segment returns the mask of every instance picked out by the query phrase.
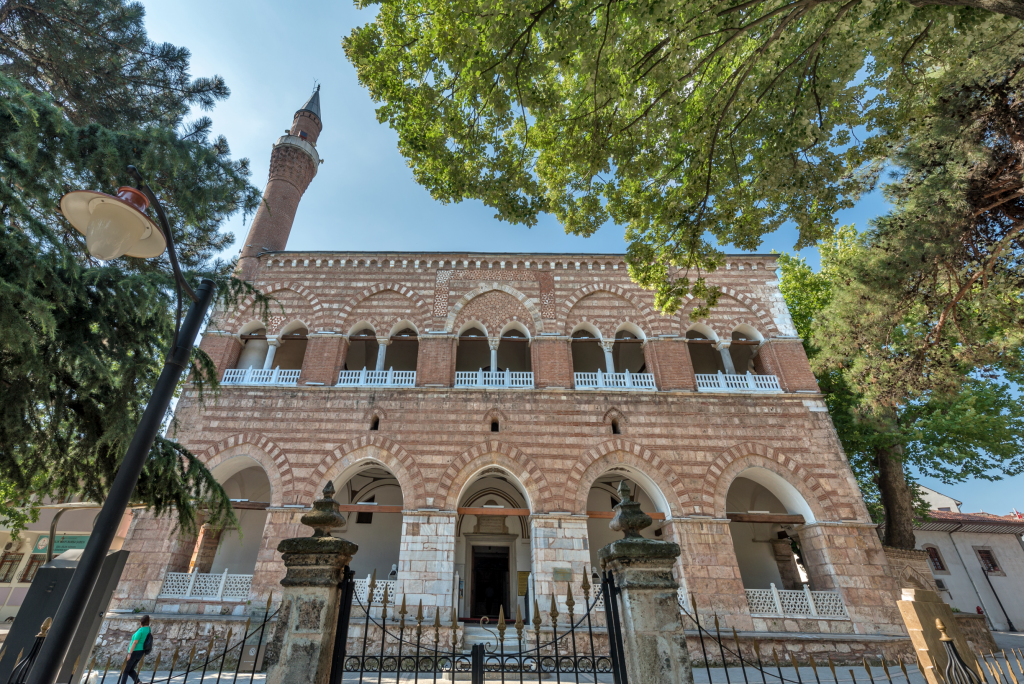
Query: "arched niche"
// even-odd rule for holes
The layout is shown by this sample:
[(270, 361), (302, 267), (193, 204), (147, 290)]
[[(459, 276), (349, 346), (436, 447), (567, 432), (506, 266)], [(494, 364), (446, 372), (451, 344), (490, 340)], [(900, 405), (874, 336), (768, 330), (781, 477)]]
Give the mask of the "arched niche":
[(297, 370), (302, 368), (308, 341), (308, 327), (303, 321), (297, 320), (289, 323), (283, 327), (278, 337), (279, 347), (276, 352), (273, 361), (273, 367), (285, 370)]
[(481, 370), (490, 371), (491, 358), (486, 326), (476, 321), (469, 321), (462, 326), (458, 334), (456, 353), (456, 372), (469, 372)]
[(736, 372), (740, 374), (749, 372), (756, 373), (754, 359), (757, 354), (760, 345), (764, 338), (757, 330), (748, 324), (740, 324), (731, 333), (732, 343), (730, 347), (730, 353)]
[[(269, 349), (269, 344), (265, 337), (267, 333), (265, 325), (259, 321), (250, 321), (239, 330), (242, 346), (236, 366), (241, 369), (250, 368), (262, 369)], [(241, 336), (260, 335), (264, 339), (247, 339)]]
[(396, 371), (415, 371), (417, 367), (418, 355), (418, 329), (410, 321), (404, 320), (398, 322), (393, 326), (389, 336), (389, 344), (385, 355), (384, 370), (392, 369)]
[(362, 459), (346, 468), (332, 480), (336, 490), (335, 497), (340, 504), (363, 504), (367, 510), (343, 512), (347, 522), (338, 532), (342, 537), (359, 545), (359, 551), (349, 565), (359, 579), (364, 578), (376, 571), (378, 579), (387, 579), (392, 570), (392, 566), (398, 567), (402, 529), (402, 517), (401, 510), (404, 505), (404, 496), (398, 479), (386, 465), (375, 459)]
[(504, 326), (501, 332), (499, 344), (497, 351), (497, 370), (501, 371), (508, 370), (512, 372), (532, 372), (532, 362), (530, 350), (531, 337), (528, 329), (520, 321), (511, 321)]
[[(747, 520), (734, 520), (729, 526), (744, 587), (750, 589), (768, 589), (774, 584), (777, 589), (798, 589), (807, 579), (807, 574), (794, 549), (799, 550), (799, 539), (791, 524), (772, 522), (754, 522)], [(752, 467), (741, 472), (730, 484), (726, 497), (726, 514), (768, 515), (802, 515), (807, 523), (814, 520), (812, 511), (797, 490), (777, 474), (764, 468)]]
[[(503, 511), (511, 509), (532, 510), (527, 488), (508, 470), (499, 466), (489, 465), (474, 473), (461, 488), (458, 499), (459, 514), (457, 518), (454, 568), (464, 586), (459, 606), (460, 614), (472, 619), (486, 616), (494, 620), (502, 606), (506, 615), (514, 615), (517, 605), (526, 615), (527, 607), (523, 598), (517, 596), (517, 572), (530, 572), (532, 568), (528, 515), (509, 515)], [(481, 513), (494, 510), (494, 514)]]
[[(625, 481), (630, 491), (630, 498), (641, 503), (641, 510), (647, 513), (662, 513), (666, 518), (671, 515), (668, 500), (653, 479), (638, 469), (621, 463), (606, 470), (593, 481), (587, 496), (588, 534), (592, 568), (600, 568), (598, 556), (600, 549), (623, 536), (621, 532), (611, 530), (609, 526), (615, 505), (621, 502), (618, 489), (621, 482)], [(663, 520), (655, 519), (652, 525), (640, 532), (643, 537), (651, 539), (663, 539), (662, 532)]]
[(574, 373), (594, 373), (598, 371), (608, 372), (604, 351), (600, 343), (602, 335), (599, 329), (591, 323), (584, 321), (575, 325), (570, 335), (571, 341), (571, 351)]
[(721, 356), (714, 343), (718, 341), (718, 336), (709, 326), (699, 323), (693, 323), (685, 333), (685, 337), (688, 341), (688, 349), (695, 374), (715, 374), (719, 372), (725, 372), (726, 369)]
[(200, 572), (238, 574), (253, 574), (264, 535), (267, 519), (267, 509), (273, 498), (270, 479), (261, 464), (250, 456), (240, 454), (223, 461), (210, 471), (232, 501), (235, 515), (238, 521), (237, 527), (220, 530), (205, 525), (197, 541), (194, 557), (194, 568)]
[(642, 373), (647, 372), (646, 361), (644, 353), (644, 343), (647, 337), (636, 324), (625, 322), (620, 325), (615, 334), (615, 341), (613, 345), (613, 361), (616, 372)]
[(348, 334), (349, 343), (348, 350), (346, 354), (344, 370), (361, 370), (365, 368), (369, 370), (376, 370), (379, 344), (376, 338), (376, 332), (373, 326), (367, 322), (357, 322), (350, 330)]

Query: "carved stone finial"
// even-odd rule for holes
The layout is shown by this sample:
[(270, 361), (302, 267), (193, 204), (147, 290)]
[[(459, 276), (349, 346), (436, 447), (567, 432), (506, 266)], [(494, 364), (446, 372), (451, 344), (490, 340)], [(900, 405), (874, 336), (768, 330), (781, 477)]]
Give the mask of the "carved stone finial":
[(654, 523), (652, 518), (640, 510), (640, 504), (632, 500), (629, 487), (624, 479), (620, 484), (618, 490), (621, 502), (613, 508), (617, 512), (608, 526), (613, 530), (623, 532), (625, 539), (642, 538), (640, 531)]
[(323, 490), (323, 498), (316, 500), (313, 504), (313, 510), (300, 518), (300, 522), (314, 529), (313, 537), (320, 537), (331, 536), (331, 530), (345, 525), (346, 519), (340, 512), (338, 503), (333, 497), (335, 490), (333, 483), (329, 480)]

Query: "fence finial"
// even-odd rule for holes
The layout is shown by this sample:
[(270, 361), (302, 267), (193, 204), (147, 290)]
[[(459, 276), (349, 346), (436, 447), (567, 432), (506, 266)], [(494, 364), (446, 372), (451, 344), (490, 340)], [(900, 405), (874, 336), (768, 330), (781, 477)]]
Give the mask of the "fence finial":
[(52, 619), (48, 616), (43, 622), (40, 628), (40, 632), (35, 636), (45, 638), (52, 624)]

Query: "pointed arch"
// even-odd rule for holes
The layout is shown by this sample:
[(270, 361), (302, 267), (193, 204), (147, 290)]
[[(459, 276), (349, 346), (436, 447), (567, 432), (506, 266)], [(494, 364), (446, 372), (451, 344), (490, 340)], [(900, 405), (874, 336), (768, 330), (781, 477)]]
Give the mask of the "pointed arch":
[[(556, 330), (564, 330), (566, 326), (568, 317), (573, 307), (581, 300), (587, 296), (596, 292), (603, 291), (624, 298), (634, 306), (647, 330), (652, 334), (669, 333), (667, 326), (659, 315), (654, 319), (658, 321), (657, 325), (652, 324), (651, 319), (655, 314), (649, 305), (634, 293), (621, 287), (605, 283), (594, 283), (580, 288), (562, 302), (556, 315)], [(615, 325), (619, 325), (622, 321), (618, 321)]]
[(792, 458), (764, 444), (753, 442), (747, 442), (736, 445), (718, 455), (707, 469), (698, 499), (693, 502), (691, 513), (726, 517), (726, 499), (730, 485), (745, 470), (752, 467), (764, 468), (776, 474), (797, 490), (818, 521), (837, 521), (841, 519), (828, 491), (812, 473)]
[(392, 291), (407, 297), (416, 314), (414, 322), (419, 330), (429, 330), (431, 313), (429, 308), (421, 295), (411, 288), (402, 283), (390, 282), (381, 282), (363, 290), (348, 300), (342, 307), (337, 322), (340, 327), (346, 322), (350, 313), (364, 300), (382, 291)]
[(689, 499), (683, 481), (663, 459), (649, 449), (624, 439), (611, 439), (587, 451), (574, 465), (567, 481), (562, 505), (574, 514), (585, 514), (590, 490), (596, 480), (609, 469), (617, 465), (628, 465), (643, 473), (657, 485), (668, 504), (672, 517), (679, 517)]
[(538, 333), (543, 332), (543, 319), (540, 311), (529, 297), (507, 283), (486, 283), (472, 290), (459, 299), (448, 313), (444, 331), (451, 333), (459, 312), (474, 298), (488, 292), (497, 291), (503, 292), (517, 299), (524, 307), (533, 319), (534, 330)]
[(328, 453), (310, 476), (307, 486), (310, 495), (315, 495), (319, 493), (328, 480), (332, 481), (348, 468), (361, 461), (372, 460), (384, 465), (397, 478), (402, 490), (404, 507), (408, 509), (425, 507), (425, 489), (422, 474), (418, 467), (414, 458), (399, 444), (379, 434), (368, 434), (341, 445)]
[(285, 492), (292, 493), (295, 487), (295, 479), (287, 455), (273, 440), (258, 432), (245, 432), (231, 436), (212, 445), (198, 455), (203, 464), (211, 471), (232, 458), (246, 456), (257, 462), (265, 471), (271, 486), (271, 506), (283, 506)]
[[(750, 324), (767, 338), (774, 335), (779, 335), (780, 331), (770, 313), (761, 307), (757, 301), (745, 294), (728, 287), (721, 287), (721, 294), (730, 298), (743, 305), (749, 313), (745, 320), (740, 321)], [(728, 338), (735, 326), (731, 323), (736, 317), (716, 315), (716, 309), (719, 310), (723, 303), (720, 298), (718, 306), (711, 309), (711, 315), (709, 319), (700, 319), (712, 326), (721, 337)], [(697, 301), (690, 295), (685, 295), (686, 303), (681, 307), (677, 318), (680, 334), (684, 333), (698, 320), (691, 320), (689, 313)], [(719, 325), (711, 325), (711, 320), (719, 321)]]
[[(276, 281), (257, 288), (264, 295), (269, 295), (276, 291), (291, 290), (301, 295), (308, 303), (311, 311), (310, 322), (316, 325), (322, 324), (322, 318), (323, 306), (314, 292), (300, 282), (290, 281)], [(244, 314), (253, 306), (256, 298), (252, 295), (248, 295), (230, 317), (231, 322), (236, 322), (243, 318)], [(294, 318), (294, 312), (285, 312), (285, 315)], [(271, 305), (272, 312), (276, 309)]]
[(551, 510), (556, 498), (541, 469), (532, 459), (516, 447), (497, 440), (490, 440), (465, 451), (451, 462), (440, 479), (434, 505), (445, 510), (455, 510), (458, 505), (458, 498), (466, 482), (475, 474), (488, 465), (500, 466), (513, 474), (527, 491), (534, 514)]

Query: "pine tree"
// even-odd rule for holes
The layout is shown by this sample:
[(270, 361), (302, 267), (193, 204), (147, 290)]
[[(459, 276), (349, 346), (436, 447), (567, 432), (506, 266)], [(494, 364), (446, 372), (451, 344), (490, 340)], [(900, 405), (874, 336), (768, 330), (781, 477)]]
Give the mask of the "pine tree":
[[(782, 287), (830, 408), (838, 432), (866, 496), (885, 526), (885, 543), (898, 548), (914, 549), (915, 491), (911, 469), (951, 484), (974, 478), (994, 480), (1024, 472), (1024, 401), (1013, 397), (1006, 380), (1021, 381), (1024, 340), (1024, 179), (1023, 62), (994, 77), (968, 81), (944, 90), (924, 109), (925, 115), (904, 132), (890, 158), (895, 162), (894, 177), (883, 188), (893, 210), (875, 220), (861, 237), (846, 228), (821, 245), (822, 270), (815, 274), (802, 259), (782, 257)], [(866, 169), (866, 182), (880, 178), (881, 166)]]
[[(194, 108), (208, 109), (230, 93), (220, 77), (193, 79), (188, 72), (189, 52), (183, 48), (152, 43), (145, 34), (143, 6), (121, 0), (40, 1), (0, 6), (0, 218), (0, 444), (0, 474), (7, 494), (7, 522), (16, 526), (25, 520), (10, 508), (39, 502), (42, 497), (78, 496), (90, 500), (102, 500), (122, 458), (158, 376), (171, 341), (176, 313), (174, 287), (166, 257), (149, 261), (124, 257), (103, 264), (89, 256), (82, 237), (63, 219), (58, 207), (60, 197), (69, 190), (94, 189), (109, 192), (132, 182), (125, 169), (131, 163), (140, 169), (167, 208), (182, 265), (191, 280), (200, 275), (216, 279), (226, 300), (236, 297), (248, 287), (230, 277), (233, 265), (213, 258), (232, 241), (219, 227), (232, 213), (255, 211), (260, 193), (249, 184), (247, 160), (232, 160), (226, 139), (209, 139), (209, 118), (185, 119)], [(159, 437), (133, 496), (160, 514), (173, 508), (184, 526), (194, 526), (200, 506), (213, 519), (232, 518), (230, 504), (222, 488), (197, 458), (170, 438)], [(201, 389), (215, 382), (208, 357), (197, 351), (192, 379)]]

